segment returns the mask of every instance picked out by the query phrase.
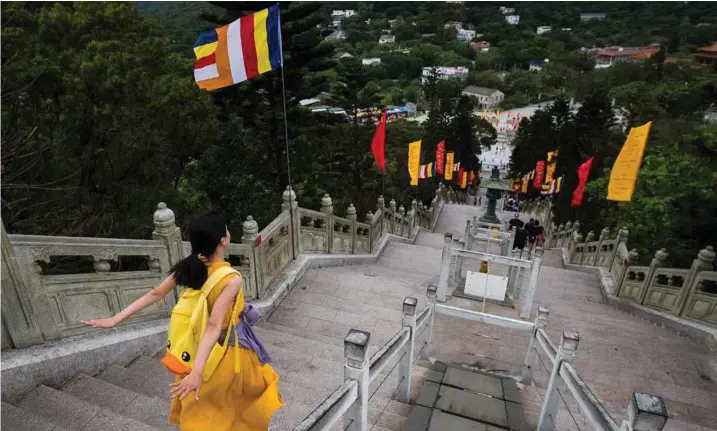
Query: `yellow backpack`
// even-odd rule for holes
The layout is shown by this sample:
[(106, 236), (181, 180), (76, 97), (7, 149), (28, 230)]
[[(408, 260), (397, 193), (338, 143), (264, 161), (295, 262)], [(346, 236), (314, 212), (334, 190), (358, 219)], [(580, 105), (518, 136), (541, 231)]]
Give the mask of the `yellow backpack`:
[[(223, 266), (214, 271), (199, 290), (188, 288), (182, 291), (178, 301), (171, 314), (168, 333), (168, 344), (165, 356), (161, 361), (172, 373), (179, 375), (186, 375), (190, 373), (197, 353), (200, 341), (206, 329), (209, 318), (208, 303), (207, 299), (210, 293), (222, 279), (231, 274), (240, 274), (238, 271), (228, 266)], [(216, 343), (211, 352), (203, 374), (203, 380), (208, 380), (226, 351), (228, 338), (230, 332), (228, 330), (223, 344)], [(232, 319), (233, 321), (237, 310), (232, 310)]]

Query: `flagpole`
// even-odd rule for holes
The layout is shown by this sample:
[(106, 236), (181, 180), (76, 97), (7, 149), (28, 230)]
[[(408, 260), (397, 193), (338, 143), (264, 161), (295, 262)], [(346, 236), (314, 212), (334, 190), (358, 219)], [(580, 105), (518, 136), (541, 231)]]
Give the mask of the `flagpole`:
[[(290, 221), (292, 228), (292, 232), (295, 228), (294, 219), (294, 209), (293, 207), (294, 203), (291, 198), (291, 192), (293, 192), (291, 172), (289, 145), (288, 122), (286, 103), (286, 98), (284, 74), (284, 65), (282, 60), (281, 75), (282, 96), (283, 106), (285, 140), (285, 144), (287, 168), (287, 178), (290, 191), (289, 196), (289, 203)], [(291, 242), (292, 246), (292, 253), (293, 259), (296, 259), (296, 251), (293, 238)], [(298, 235), (298, 232), (294, 232), (294, 235)]]

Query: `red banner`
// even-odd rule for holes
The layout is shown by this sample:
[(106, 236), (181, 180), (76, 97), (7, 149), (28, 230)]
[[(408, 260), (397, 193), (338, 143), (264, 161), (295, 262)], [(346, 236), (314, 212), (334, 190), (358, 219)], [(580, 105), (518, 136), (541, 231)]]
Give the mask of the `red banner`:
[(533, 188), (537, 189), (541, 189), (542, 187), (544, 177), (545, 167), (545, 160), (541, 160), (536, 163), (535, 175), (533, 181)]
[(445, 141), (441, 141), (437, 146), (436, 155), (436, 174), (440, 175), (444, 174), (445, 156)]
[(463, 178), (464, 170), (461, 168), (459, 168), (458, 173), (457, 179), (460, 186), (461, 182), (462, 184)]
[(580, 165), (577, 172), (579, 181), (577, 186), (573, 193), (573, 197), (571, 203), (571, 207), (577, 207), (581, 205), (584, 192), (588, 179), (591, 167), (594, 157), (592, 157)]
[(383, 114), (378, 124), (372, 140), (371, 150), (377, 165), (381, 171), (385, 174), (385, 146), (386, 124), (386, 119), (387, 111), (384, 110)]

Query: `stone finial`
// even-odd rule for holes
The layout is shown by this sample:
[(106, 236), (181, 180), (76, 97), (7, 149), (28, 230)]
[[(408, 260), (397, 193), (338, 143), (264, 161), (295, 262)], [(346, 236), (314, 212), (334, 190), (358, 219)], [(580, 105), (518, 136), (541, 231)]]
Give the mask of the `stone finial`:
[(593, 231), (589, 231), (586, 238), (586, 242), (590, 242), (594, 241), (595, 237), (595, 233)]
[(576, 220), (573, 225), (573, 231), (579, 231), (580, 226), (580, 222)]
[(630, 428), (637, 431), (648, 430), (662, 430), (664, 427), (669, 416), (664, 401), (661, 397), (635, 391), (628, 407), (628, 421)]
[(449, 232), (448, 232), (444, 234), (444, 243), (448, 243), (449, 244), (453, 242), (453, 234)]
[(290, 186), (287, 186), (285, 190), (282, 195), (283, 202), (282, 206), (282, 210), (286, 211), (292, 208), (297, 206), (296, 198), (296, 194)]
[(401, 205), (398, 210), (399, 214), (403, 216), (405, 216), (406, 211), (403, 205)]
[(608, 227), (604, 227), (601, 231), (600, 235), (600, 239), (601, 241), (607, 239), (609, 235), (610, 231)]
[(243, 234), (242, 239), (244, 241), (250, 240), (252, 241), (256, 238), (259, 231), (257, 222), (253, 218), (251, 215), (247, 216), (245, 223), (244, 221), (242, 227)]
[(535, 323), (536, 327), (543, 329), (547, 326), (547, 319), (549, 315), (549, 311), (548, 307), (540, 306), (538, 310), (538, 314), (536, 318), (536, 322)]
[(385, 201), (383, 195), (380, 195), (377, 200), (377, 208), (379, 209), (383, 209), (385, 206)]
[(628, 252), (628, 259), (629, 263), (635, 263), (637, 262), (639, 258), (639, 254), (637, 250), (633, 248), (633, 249)]
[(409, 315), (407, 316), (411, 316), (415, 315), (418, 301), (417, 298), (413, 297), (405, 297), (404, 300), (403, 304), (402, 309), (404, 316)]
[(701, 267), (711, 267), (716, 258), (716, 254), (712, 246), (708, 245), (698, 253), (697, 259), (699, 260)]
[(369, 350), (370, 333), (351, 328), (344, 339), (344, 357), (345, 355), (347, 365), (354, 368), (363, 368), (368, 358)]
[(582, 242), (583, 240), (583, 235), (579, 233), (578, 233), (576, 237), (576, 241), (578, 244)]
[(350, 220), (357, 220), (356, 209), (353, 204), (352, 202), (347, 209), (346, 218)]
[(413, 199), (411, 203), (412, 208), (415, 212), (418, 208), (418, 203), (416, 199)]
[(322, 212), (326, 214), (333, 214), (333, 205), (332, 200), (329, 194), (325, 193), (321, 200), (321, 212)]
[(558, 229), (558, 231), (563, 231), (565, 227), (564, 224), (560, 223), (562, 224), (559, 224)]
[(427, 290), (427, 298), (430, 300), (435, 300), (436, 298), (437, 290), (437, 286), (435, 285), (428, 285)]
[(573, 226), (571, 221), (568, 221), (565, 226), (565, 229), (568, 230), (572, 229), (572, 225)]
[(172, 210), (167, 207), (166, 203), (162, 202), (158, 202), (157, 209), (154, 213), (153, 217), (155, 229), (160, 232), (164, 230), (172, 229), (176, 227), (175, 220), (175, 216)]
[(542, 258), (544, 254), (544, 249), (541, 247), (536, 247), (534, 253), (534, 257)]
[(559, 349), (561, 354), (568, 357), (574, 357), (577, 348), (579, 343), (579, 336), (578, 332), (570, 330), (565, 329), (563, 332)]
[(394, 199), (390, 199), (392, 200), (389, 203), (389, 209), (394, 212), (396, 211), (396, 201)]
[(654, 262), (657, 264), (662, 265), (666, 264), (669, 254), (665, 248), (662, 248), (656, 252), (654, 256)]
[(619, 230), (618, 235), (618, 242), (621, 243), (626, 243), (629, 236), (629, 231), (627, 227), (623, 227)]
[(372, 223), (374, 215), (371, 211), (368, 211), (367, 215), (366, 213), (366, 222), (370, 224), (371, 223)]

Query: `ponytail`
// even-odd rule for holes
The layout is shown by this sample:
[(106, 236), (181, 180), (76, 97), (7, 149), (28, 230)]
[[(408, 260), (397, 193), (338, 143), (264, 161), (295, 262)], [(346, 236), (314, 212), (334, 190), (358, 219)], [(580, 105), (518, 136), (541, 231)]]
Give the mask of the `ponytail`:
[(206, 281), (208, 277), (208, 272), (207, 267), (197, 254), (193, 253), (176, 264), (171, 268), (170, 273), (174, 276), (176, 284), (194, 289), (201, 289), (202, 286)]

